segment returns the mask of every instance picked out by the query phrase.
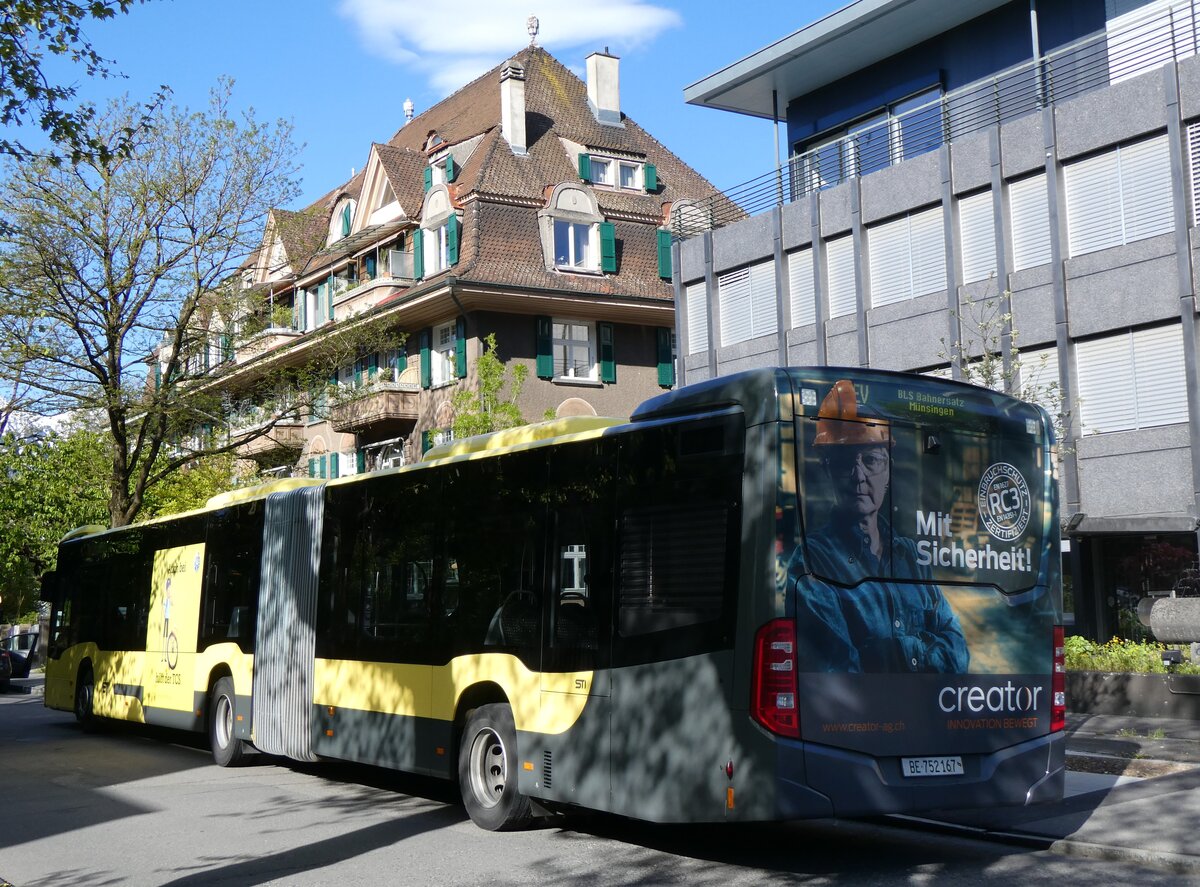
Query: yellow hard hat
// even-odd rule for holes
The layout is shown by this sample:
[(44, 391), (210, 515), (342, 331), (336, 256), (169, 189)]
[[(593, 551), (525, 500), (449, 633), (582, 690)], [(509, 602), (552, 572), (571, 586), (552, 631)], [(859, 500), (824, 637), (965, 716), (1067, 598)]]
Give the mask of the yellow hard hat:
[(822, 401), (818, 414), (817, 431), (814, 443), (818, 445), (890, 446), (891, 440), (886, 419), (860, 416), (854, 386), (849, 380), (843, 379), (835, 383)]

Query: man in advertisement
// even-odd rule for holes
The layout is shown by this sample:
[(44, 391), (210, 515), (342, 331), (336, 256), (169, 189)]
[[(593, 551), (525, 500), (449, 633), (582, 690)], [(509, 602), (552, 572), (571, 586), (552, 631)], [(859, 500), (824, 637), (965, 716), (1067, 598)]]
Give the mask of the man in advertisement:
[(965, 673), (969, 667), (969, 651), (958, 619), (933, 578), (929, 565), (920, 563), (915, 541), (896, 533), (884, 512), (891, 480), (893, 443), (887, 420), (869, 416), (858, 406), (853, 384), (845, 379), (836, 382), (820, 405), (813, 444), (820, 457), (823, 481), (835, 495), (828, 522), (806, 535), (807, 546), (797, 546), (787, 570), (794, 589), (797, 578), (812, 573), (796, 596), (797, 633), (800, 640), (800, 670), (809, 672), (872, 673)]

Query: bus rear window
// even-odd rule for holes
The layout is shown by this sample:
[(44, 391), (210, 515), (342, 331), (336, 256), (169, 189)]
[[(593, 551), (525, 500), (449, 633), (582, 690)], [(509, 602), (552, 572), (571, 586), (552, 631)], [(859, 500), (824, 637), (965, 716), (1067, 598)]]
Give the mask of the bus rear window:
[(1028, 439), (898, 424), (893, 420), (811, 418), (799, 420), (798, 453), (807, 565), (814, 574), (841, 585), (853, 585), (869, 578), (988, 584), (1014, 593), (1038, 584), (1044, 531), (1042, 449)]

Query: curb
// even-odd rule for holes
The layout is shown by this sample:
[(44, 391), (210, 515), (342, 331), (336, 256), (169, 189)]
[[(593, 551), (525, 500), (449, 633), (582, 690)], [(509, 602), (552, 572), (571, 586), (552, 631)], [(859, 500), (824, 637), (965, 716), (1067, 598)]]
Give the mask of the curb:
[(999, 831), (936, 820), (930, 820), (903, 814), (893, 814), (880, 821), (885, 825), (917, 831), (938, 833), (959, 839), (1007, 845), (1054, 853), (1058, 855), (1112, 862), (1131, 863), (1163, 870), (1175, 874), (1200, 875), (1200, 857), (1186, 855), (1165, 851), (1157, 851), (1098, 844), (1066, 838), (1058, 838), (1030, 833)]

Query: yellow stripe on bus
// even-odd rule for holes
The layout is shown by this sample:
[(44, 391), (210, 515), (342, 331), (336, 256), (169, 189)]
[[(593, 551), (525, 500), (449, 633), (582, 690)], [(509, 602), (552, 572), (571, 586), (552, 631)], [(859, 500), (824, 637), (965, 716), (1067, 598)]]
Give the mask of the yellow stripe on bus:
[(447, 665), (436, 666), (316, 659), (314, 676), (314, 701), (316, 705), (449, 721), (453, 719), (461, 694), (478, 683), (495, 683), (509, 700), (517, 730), (553, 734), (563, 733), (576, 723), (587, 701), (586, 689), (592, 685), (592, 672), (546, 675), (531, 671), (517, 658), (508, 654), (487, 653), (456, 657)]

